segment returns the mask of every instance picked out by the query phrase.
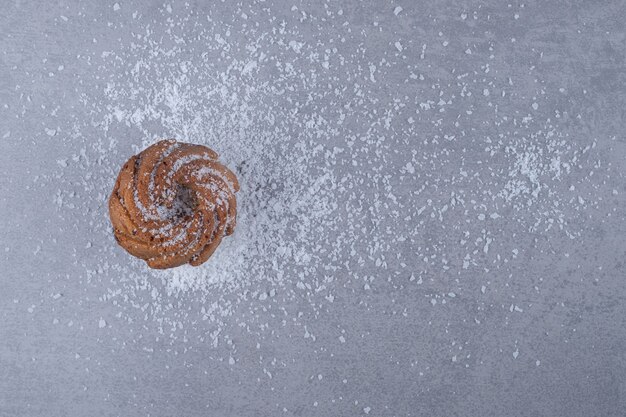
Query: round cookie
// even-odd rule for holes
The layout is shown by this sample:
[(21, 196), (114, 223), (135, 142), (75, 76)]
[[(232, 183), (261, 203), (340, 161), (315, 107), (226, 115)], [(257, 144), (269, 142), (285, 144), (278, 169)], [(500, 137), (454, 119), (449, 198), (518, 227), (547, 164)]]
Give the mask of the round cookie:
[(235, 174), (218, 161), (218, 154), (205, 146), (179, 142), (169, 139), (160, 141), (130, 158), (121, 169), (109, 200), (109, 212), (116, 240), (129, 253), (146, 261), (149, 267), (159, 269), (171, 268), (185, 264), (197, 266), (207, 261), (219, 245), (223, 237), (233, 233), (236, 221), (236, 201), (235, 194), (240, 188)]

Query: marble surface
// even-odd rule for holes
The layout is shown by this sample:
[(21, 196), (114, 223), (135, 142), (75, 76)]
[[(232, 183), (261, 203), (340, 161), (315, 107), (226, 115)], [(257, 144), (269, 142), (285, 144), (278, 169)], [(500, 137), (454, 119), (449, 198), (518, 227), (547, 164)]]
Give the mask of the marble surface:
[[(626, 414), (625, 170), (626, 166), (626, 7), (623, 1), (434, 2), (333, 1), (48, 1), (3, 1), (0, 22), (0, 416), (569, 416), (622, 416)], [(106, 202), (118, 168), (131, 154), (157, 138), (173, 137), (212, 145), (241, 176), (239, 229), (202, 271), (153, 273), (116, 246), (108, 224)]]

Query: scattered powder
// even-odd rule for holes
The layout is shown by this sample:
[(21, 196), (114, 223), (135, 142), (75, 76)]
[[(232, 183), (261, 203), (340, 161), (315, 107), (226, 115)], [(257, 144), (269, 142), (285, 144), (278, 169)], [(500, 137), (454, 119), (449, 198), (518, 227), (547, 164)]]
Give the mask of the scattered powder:
[[(376, 58), (358, 41), (345, 46), (341, 40), (347, 33), (318, 31), (316, 40), (289, 25), (259, 33), (253, 26), (230, 27), (210, 18), (195, 16), (167, 20), (169, 39), (150, 30), (162, 20), (144, 21), (134, 15), (134, 28), (118, 49), (88, 56), (97, 90), (81, 92), (80, 100), (88, 108), (89, 120), (77, 116), (72, 125), (42, 130), (49, 139), (62, 133), (76, 146), (54, 166), (60, 188), (54, 197), (55, 208), (64, 213), (80, 213), (99, 249), (98, 257), (78, 264), (85, 269), (86, 285), (105, 282), (107, 290), (99, 299), (118, 310), (114, 320), (131, 325), (138, 316), (167, 343), (191, 349), (223, 347), (229, 351), (220, 358), (233, 367), (239, 361), (235, 335), (243, 332), (262, 343), (282, 331), (318, 344), (314, 323), (337, 300), (355, 300), (362, 309), (417, 319), (409, 304), (376, 305), (373, 301), (383, 288), (388, 293), (411, 294), (410, 302), (434, 309), (449, 309), (467, 299), (483, 307), (497, 291), (488, 279), (510, 276), (525, 268), (525, 260), (515, 252), (519, 237), (540, 231), (548, 236), (580, 236), (579, 211), (592, 201), (580, 192), (598, 162), (594, 138), (570, 138), (569, 129), (557, 118), (518, 115), (520, 109), (536, 109), (550, 104), (543, 94), (530, 102), (515, 93), (516, 68), (508, 68), (506, 75), (484, 64), (492, 58), (475, 45), (462, 45), (460, 62), (429, 64), (441, 42), (432, 43), (433, 53), (422, 43), (421, 54), (401, 57), (402, 44), (389, 36)], [(165, 271), (150, 270), (115, 245), (106, 211), (106, 201), (120, 166), (130, 156), (164, 137), (207, 145), (237, 174), (242, 190), (237, 194), (238, 214), (235, 234), (225, 239), (211, 259), (200, 267), (185, 266)], [(84, 174), (78, 189), (62, 176), (70, 170)], [(333, 335), (331, 344), (341, 346), (360, 338), (342, 334)], [(269, 325), (260, 313), (270, 310), (279, 317)], [(513, 308), (516, 317), (532, 308), (521, 303)], [(470, 358), (456, 353), (454, 363), (467, 365)], [(167, 5), (163, 16), (180, 12)], [(452, 332), (449, 321), (442, 325), (442, 333)], [(390, 92), (389, 84), (406, 86)], [(131, 333), (122, 344), (136, 341)], [(502, 305), (502, 314), (509, 314), (509, 305)], [(481, 325), (483, 319), (477, 315), (472, 322)], [(448, 73), (437, 68), (449, 64)]]

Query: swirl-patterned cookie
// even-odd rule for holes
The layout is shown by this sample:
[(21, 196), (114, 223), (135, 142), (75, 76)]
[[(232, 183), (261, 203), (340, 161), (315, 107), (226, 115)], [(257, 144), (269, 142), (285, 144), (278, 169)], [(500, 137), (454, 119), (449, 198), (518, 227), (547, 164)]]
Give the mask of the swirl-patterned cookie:
[(159, 269), (171, 268), (185, 264), (197, 266), (207, 261), (214, 252), (224, 237), (233, 233), (236, 221), (236, 203), (235, 194), (240, 188), (235, 174), (218, 161), (218, 154), (205, 146), (183, 143), (172, 140), (162, 140), (130, 158), (121, 169), (109, 200), (109, 211), (116, 241), (129, 253), (146, 261), (149, 267)]

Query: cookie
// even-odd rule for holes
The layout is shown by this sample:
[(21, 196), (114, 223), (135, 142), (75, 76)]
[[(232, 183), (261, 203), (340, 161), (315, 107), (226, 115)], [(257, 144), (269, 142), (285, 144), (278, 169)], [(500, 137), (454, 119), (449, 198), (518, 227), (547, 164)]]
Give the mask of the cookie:
[(234, 173), (218, 161), (218, 154), (208, 147), (169, 140), (162, 140), (129, 159), (121, 169), (109, 200), (109, 213), (116, 241), (130, 254), (146, 261), (149, 267), (157, 269), (173, 268), (185, 264), (197, 266), (207, 261), (217, 248), (224, 237), (233, 234), (236, 222), (236, 201), (235, 194), (239, 189), (239, 183)]

